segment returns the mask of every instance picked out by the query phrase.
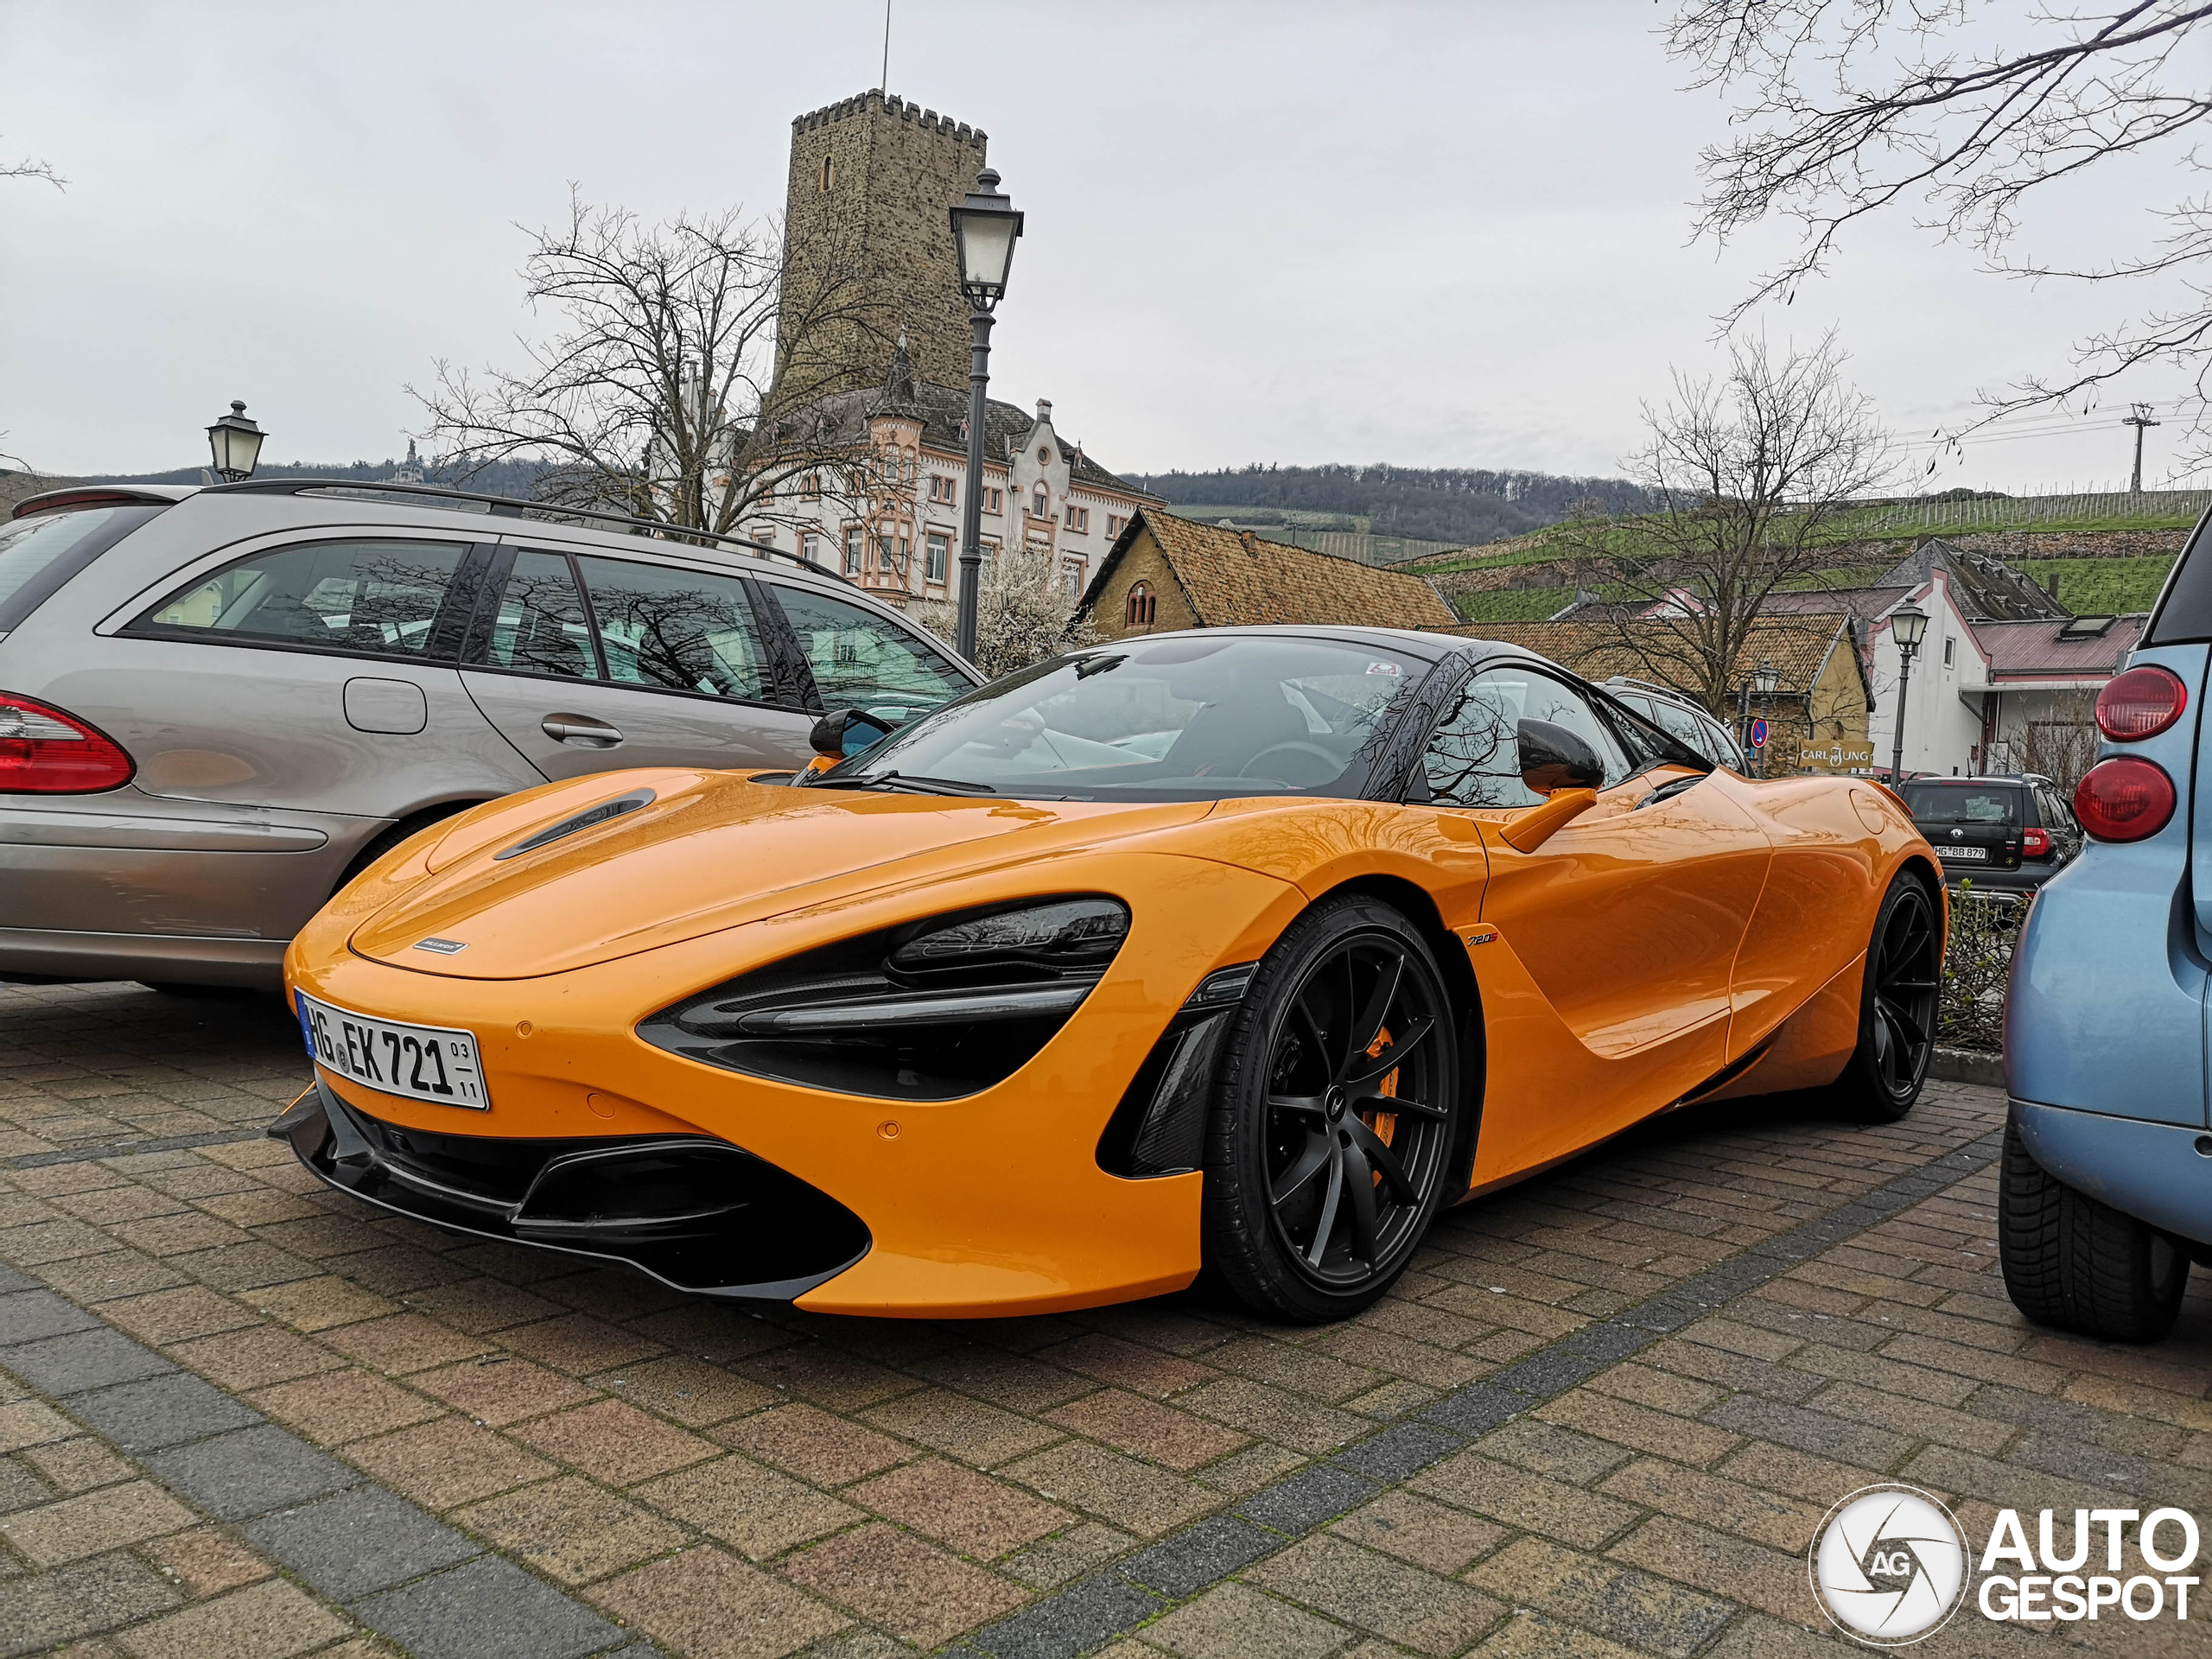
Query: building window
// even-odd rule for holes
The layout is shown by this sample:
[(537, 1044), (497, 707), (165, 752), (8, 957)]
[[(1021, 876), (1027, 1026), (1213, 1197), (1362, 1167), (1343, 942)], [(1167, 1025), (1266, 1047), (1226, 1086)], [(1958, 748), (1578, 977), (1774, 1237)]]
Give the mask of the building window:
[(931, 582), (942, 583), (946, 581), (949, 561), (949, 537), (944, 532), (931, 531), (927, 534), (925, 577)]
[(1109, 515), (1106, 518), (1106, 533), (1109, 537), (1118, 537), (1128, 521), (1126, 516)]
[(863, 531), (859, 525), (852, 525), (846, 528), (844, 534), (843, 557), (843, 574), (849, 576), (858, 575), (861, 571), (863, 556)]
[(831, 189), (834, 180), (834, 162), (831, 157), (825, 156), (822, 162), (819, 188), (825, 193)]
[(997, 488), (986, 488), (984, 492), (985, 501), (984, 511), (991, 515), (1000, 515), (1003, 513), (1003, 492)]
[(902, 533), (899, 538), (899, 562), (896, 568), (902, 576), (911, 571), (912, 556), (912, 543), (910, 536)]
[(876, 568), (879, 571), (888, 572), (894, 571), (898, 567), (893, 563), (892, 537), (888, 532), (881, 532), (874, 537), (876, 560)]
[(1066, 527), (1071, 531), (1088, 533), (1089, 510), (1069, 504), (1065, 509)]
[(1049, 495), (1046, 486), (1040, 483), (1035, 488), (1033, 498), (1032, 515), (1039, 519), (1047, 519), (1051, 517)]
[(1063, 563), (1061, 575), (1064, 593), (1067, 601), (1071, 603), (1079, 600), (1084, 584), (1084, 565), (1081, 560), (1069, 560)]
[(931, 476), (929, 498), (931, 501), (950, 506), (957, 504), (957, 482), (953, 478)]
[(817, 538), (814, 532), (808, 531), (800, 532), (800, 556), (809, 563), (817, 563), (821, 562), (817, 544)]
[(1157, 597), (1146, 582), (1139, 582), (1129, 589), (1125, 604), (1125, 626), (1149, 626), (1155, 619)]
[(810, 473), (801, 476), (799, 482), (799, 497), (802, 501), (818, 501), (821, 497), (821, 486), (819, 474)]
[(1943, 664), (1947, 669), (1955, 665), (1955, 638), (1947, 636), (1944, 640), (1942, 659)]

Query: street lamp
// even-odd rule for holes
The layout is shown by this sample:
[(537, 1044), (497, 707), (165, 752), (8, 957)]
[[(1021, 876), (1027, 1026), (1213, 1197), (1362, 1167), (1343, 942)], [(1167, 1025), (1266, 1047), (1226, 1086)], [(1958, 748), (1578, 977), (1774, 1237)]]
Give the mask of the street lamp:
[(240, 481), (252, 475), (265, 435), (255, 422), (246, 416), (245, 402), (233, 400), (230, 411), (207, 429), (213, 460), (213, 470), (225, 481)]
[(1901, 786), (1903, 754), (1910, 664), (1925, 634), (1929, 616), (1916, 607), (1908, 604), (1890, 614), (1891, 633), (1900, 652), (1899, 704), (1897, 712), (1891, 782), (1892, 788)]
[(1001, 175), (988, 168), (978, 174), (975, 190), (950, 210), (951, 227), (959, 260), (961, 289), (971, 310), (971, 360), (966, 495), (963, 505), (956, 645), (962, 658), (974, 659), (982, 554), (980, 537), (983, 486), (989, 341), (994, 308), (1004, 293), (1014, 243), (1022, 232), (1024, 216), (997, 188)]

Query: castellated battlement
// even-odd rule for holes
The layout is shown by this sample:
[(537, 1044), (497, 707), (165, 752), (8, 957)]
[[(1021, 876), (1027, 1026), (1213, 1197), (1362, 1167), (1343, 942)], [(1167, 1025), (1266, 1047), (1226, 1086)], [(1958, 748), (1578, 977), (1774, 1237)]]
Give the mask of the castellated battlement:
[(881, 92), (871, 91), (795, 118), (792, 124), (795, 134), (861, 115), (872, 105), (880, 107), (886, 116), (952, 137), (959, 143), (983, 146), (988, 137), (985, 132), (893, 95), (887, 99)]

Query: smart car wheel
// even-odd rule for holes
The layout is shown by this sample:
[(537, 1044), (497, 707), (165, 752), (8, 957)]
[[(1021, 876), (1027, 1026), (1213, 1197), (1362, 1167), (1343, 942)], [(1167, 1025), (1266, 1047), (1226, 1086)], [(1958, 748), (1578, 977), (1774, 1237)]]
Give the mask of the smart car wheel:
[(2040, 1324), (2108, 1340), (2151, 1343), (2166, 1336), (2177, 1317), (2191, 1262), (2172, 1237), (2055, 1179), (2035, 1162), (2010, 1121), (2005, 1135), (1999, 1219), (2000, 1262), (2009, 1297), (2025, 1318)]
[(1923, 1089), (1933, 1046), (1943, 946), (1938, 913), (1926, 887), (1916, 875), (1902, 871), (1892, 881), (1876, 917), (1866, 957), (1861, 998), (1859, 1043), (1831, 1092), (1840, 1105), (1870, 1122), (1895, 1122), (1909, 1113)]
[(1457, 1025), (1433, 954), (1421, 933), (1396, 910), (1376, 900), (1354, 897), (1319, 906), (1291, 927), (1262, 962), (1226, 1042), (1206, 1150), (1203, 1236), (1208, 1274), (1256, 1313), (1311, 1322), (1346, 1317), (1376, 1300), (1403, 1269), (1433, 1217), (1446, 1181), (1459, 1091)]

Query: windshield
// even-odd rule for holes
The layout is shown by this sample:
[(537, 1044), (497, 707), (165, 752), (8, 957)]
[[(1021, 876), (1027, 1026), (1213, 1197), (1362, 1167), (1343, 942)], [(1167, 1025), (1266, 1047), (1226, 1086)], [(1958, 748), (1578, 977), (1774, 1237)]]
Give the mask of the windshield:
[(1014, 797), (1143, 801), (1207, 799), (1273, 795), (1356, 796), (1428, 665), (1411, 656), (1363, 643), (1251, 635), (1119, 642), (1052, 659), (968, 694), (810, 781), (821, 785), (857, 785), (898, 778), (943, 783)]
[(1993, 789), (1944, 785), (1908, 785), (1904, 788), (1906, 802), (1915, 821), (1925, 824), (1962, 825), (2005, 825), (2018, 823), (2018, 790), (2008, 787)]

